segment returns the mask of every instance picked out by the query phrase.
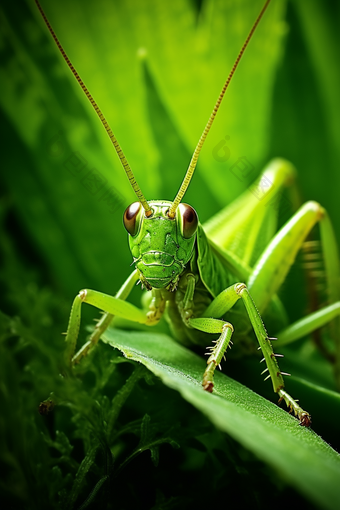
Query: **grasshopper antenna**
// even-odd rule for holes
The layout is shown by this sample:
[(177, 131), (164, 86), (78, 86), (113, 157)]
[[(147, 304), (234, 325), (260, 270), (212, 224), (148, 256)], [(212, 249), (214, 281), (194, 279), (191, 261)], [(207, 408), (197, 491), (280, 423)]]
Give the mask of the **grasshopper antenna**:
[(248, 44), (271, 0), (267, 0), (251, 29), (236, 59), (232, 69), (223, 87), (212, 112), (201, 136), (193, 154), (187, 171), (181, 186), (168, 212), (168, 217), (174, 218), (176, 210), (182, 199), (188, 187), (195, 169), (200, 152), (214, 120), (226, 91)]
[(68, 66), (90, 102), (103, 125), (114, 147), (121, 162), (132, 187), (138, 199), (142, 205), (145, 211), (145, 215), (148, 217), (152, 215), (152, 211), (141, 190), (137, 182), (126, 158), (116, 138), (103, 114), (83, 81), (74, 67), (61, 44), (49, 22), (38, 0), (34, 0), (49, 31)]

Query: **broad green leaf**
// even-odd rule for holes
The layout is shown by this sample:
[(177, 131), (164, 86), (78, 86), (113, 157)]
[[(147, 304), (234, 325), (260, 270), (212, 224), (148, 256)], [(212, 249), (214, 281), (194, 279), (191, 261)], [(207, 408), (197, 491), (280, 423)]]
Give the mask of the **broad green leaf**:
[(324, 508), (333, 509), (340, 503), (340, 456), (312, 430), (301, 427), (296, 419), (283, 410), (258, 395), (251, 390), (221, 373), (216, 374), (214, 393), (210, 394), (202, 390), (201, 379), (205, 365), (204, 360), (181, 346), (165, 335), (129, 332), (111, 329), (104, 334), (103, 341), (121, 350), (127, 358), (137, 361), (143, 364), (156, 375), (168, 386), (180, 392), (185, 399), (204, 413), (217, 427), (226, 432), (279, 472), (282, 476), (312, 501)]

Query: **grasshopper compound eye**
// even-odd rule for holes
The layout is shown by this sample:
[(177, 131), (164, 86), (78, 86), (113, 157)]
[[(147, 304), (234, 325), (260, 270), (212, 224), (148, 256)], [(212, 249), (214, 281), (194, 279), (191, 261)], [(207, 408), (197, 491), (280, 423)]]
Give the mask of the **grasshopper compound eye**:
[(181, 228), (181, 232), (184, 238), (187, 239), (191, 238), (195, 233), (197, 229), (198, 223), (198, 217), (196, 212), (194, 208), (187, 204), (181, 203), (179, 206), (180, 220)]
[(124, 213), (123, 217), (123, 221), (125, 228), (127, 231), (131, 236), (135, 236), (137, 233), (139, 229), (139, 215), (141, 208), (141, 203), (139, 202), (135, 202), (128, 206)]

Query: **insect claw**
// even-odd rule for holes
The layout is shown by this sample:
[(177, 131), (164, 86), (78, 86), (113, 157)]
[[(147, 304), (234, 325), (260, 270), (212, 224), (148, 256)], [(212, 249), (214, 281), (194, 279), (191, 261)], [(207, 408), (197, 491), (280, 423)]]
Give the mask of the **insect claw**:
[(300, 421), (299, 425), (307, 427), (311, 427), (310, 426), (312, 422), (311, 417), (308, 412), (302, 412), (302, 413), (299, 417)]

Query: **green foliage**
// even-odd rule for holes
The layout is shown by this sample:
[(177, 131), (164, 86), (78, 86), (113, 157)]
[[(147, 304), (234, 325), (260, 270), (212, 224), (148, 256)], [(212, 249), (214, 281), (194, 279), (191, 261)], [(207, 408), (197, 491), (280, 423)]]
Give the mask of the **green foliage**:
[[(148, 333), (108, 333), (106, 340), (143, 361), (152, 372), (121, 357), (118, 351), (103, 343), (68, 376), (60, 375), (64, 345), (60, 333), (65, 330), (72, 300), (79, 288), (88, 287), (114, 294), (130, 272), (130, 258), (121, 219), (125, 207), (135, 199), (106, 135), (46, 33), (33, 2), (7, 3), (1, 4), (1, 137), (4, 146), (0, 179), (1, 260), (0, 333), (0, 438), (1, 502), (12, 509), (149, 508), (195, 508), (223, 502), (231, 507), (282, 508), (293, 500), (300, 506), (335, 507), (339, 458), (317, 435), (338, 449), (339, 396), (335, 391), (331, 364), (321, 356), (311, 339), (286, 348), (282, 369), (295, 374), (287, 387), (312, 414), (314, 432), (301, 429), (294, 419), (247, 388), (275, 401), (270, 388), (263, 384), (256, 358), (229, 361), (222, 367), (234, 380), (218, 376), (224, 395), (205, 395), (197, 386), (204, 362), (175, 344), (162, 358), (171, 341), (153, 329)], [(226, 1), (121, 2), (63, 1), (43, 5), (67, 52), (107, 117), (126, 154), (147, 199), (173, 198), (222, 84), (263, 2), (254, 0)], [(340, 226), (337, 196), (339, 188), (339, 135), (338, 2), (303, 0), (286, 5), (284, 1), (273, 1), (242, 61), (207, 141), (194, 178), (185, 200), (196, 208), (202, 223), (250, 184), (271, 156), (284, 156), (297, 166), (302, 198), (319, 200), (328, 210), (338, 233)], [(298, 261), (281, 292), (292, 321), (306, 312), (308, 301)], [(238, 179), (230, 168), (243, 155), (254, 167), (247, 179)], [(231, 160), (222, 164), (213, 157), (213, 149), (227, 134)], [(48, 415), (40, 416), (37, 405), (49, 397), (56, 405)], [(97, 169), (103, 187), (97, 189), (89, 171)], [(92, 310), (84, 310), (84, 326), (94, 317)], [(132, 298), (138, 304), (141, 295), (137, 288)], [(151, 355), (148, 341), (158, 350)]]

